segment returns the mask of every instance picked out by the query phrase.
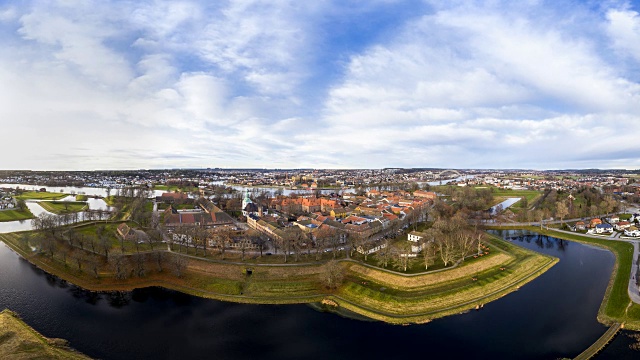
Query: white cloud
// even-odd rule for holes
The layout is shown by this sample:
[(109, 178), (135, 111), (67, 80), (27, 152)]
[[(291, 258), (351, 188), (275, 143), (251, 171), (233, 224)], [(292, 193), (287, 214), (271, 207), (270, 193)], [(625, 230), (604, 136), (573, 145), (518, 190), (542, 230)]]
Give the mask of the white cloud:
[[(596, 159), (598, 151), (611, 154), (639, 147), (632, 134), (640, 131), (640, 86), (623, 72), (608, 62), (600, 43), (573, 31), (586, 25), (565, 20), (554, 25), (553, 19), (530, 18), (540, 10), (523, 11), (521, 3), (516, 10), (497, 11), (498, 6), (478, 6), (465, 3), (446, 7), (409, 23), (386, 43), (372, 46), (362, 54), (351, 57), (343, 81), (332, 88), (325, 110), (324, 123), (331, 127), (324, 135), (333, 134), (333, 154), (348, 152), (367, 166), (458, 166), (472, 167), (565, 166), (580, 157), (578, 153), (591, 153)], [(625, 131), (620, 131), (623, 118)], [(585, 21), (580, 16), (573, 21)], [(629, 164), (637, 167), (638, 160)], [(556, 14), (558, 21), (564, 15)]]
[[(393, 2), (382, 1), (356, 5), (327, 2), (273, 1), (171, 2), (153, 1), (118, 1), (113, 3), (76, 1), (40, 2), (0, 9), (0, 21), (6, 32), (0, 57), (0, 119), (3, 130), (33, 138), (24, 154), (1, 164), (7, 168), (124, 168), (220, 166), (235, 167), (356, 167), (415, 166), (468, 167), (583, 167), (618, 165), (640, 166), (633, 154), (640, 150), (634, 135), (640, 132), (640, 89), (636, 73), (638, 54), (638, 14), (629, 7), (613, 4), (598, 13), (578, 5), (567, 18), (565, 10), (537, 2), (435, 2), (427, 14), (414, 14), (399, 26), (386, 28), (379, 36), (362, 37), (345, 30), (344, 37), (330, 36), (332, 20), (348, 21), (360, 14), (384, 17), (377, 9), (390, 10)], [(0, 143), (0, 152), (20, 147), (23, 139), (16, 135)]]
[(611, 9), (606, 15), (608, 22), (607, 27), (607, 31), (613, 42), (613, 46), (620, 51), (633, 57), (636, 61), (640, 61), (640, 17), (637, 11)]
[[(47, 55), (58, 61), (57, 65), (64, 66), (78, 71), (84, 76), (100, 85), (109, 86), (123, 86), (133, 77), (132, 71), (124, 56), (104, 45), (110, 38), (117, 35), (117, 30), (112, 26), (108, 26), (104, 18), (94, 14), (86, 8), (87, 4), (77, 4), (81, 8), (70, 16), (62, 9), (38, 9), (19, 18), (22, 26), (19, 30), (24, 39), (34, 41), (41, 44), (40, 49), (46, 51)], [(98, 7), (102, 11), (109, 12), (108, 7)]]

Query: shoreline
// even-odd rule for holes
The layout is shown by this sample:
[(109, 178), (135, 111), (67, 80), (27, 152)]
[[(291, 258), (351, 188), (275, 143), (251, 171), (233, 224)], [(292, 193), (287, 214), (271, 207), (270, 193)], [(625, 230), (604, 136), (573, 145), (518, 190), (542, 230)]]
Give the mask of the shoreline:
[[(339, 306), (365, 317), (393, 324), (423, 323), (434, 319), (467, 311), (507, 295), (536, 278), (557, 263), (558, 259), (513, 245), (507, 245), (503, 251), (495, 242), (508, 242), (495, 238), (491, 240), (492, 248), (508, 255), (508, 259), (494, 264), (487, 262), (469, 262), (445, 272), (437, 271), (429, 273), (407, 276), (378, 268), (374, 277), (365, 277), (351, 268), (362, 264), (352, 261), (339, 261), (348, 280), (335, 291), (329, 291), (320, 286), (319, 277), (324, 265), (311, 265), (304, 267), (274, 266), (255, 268), (255, 264), (209, 264), (189, 258), (190, 266), (180, 278), (169, 275), (170, 269), (165, 269), (164, 273), (153, 273), (143, 278), (132, 277), (126, 280), (116, 280), (103, 272), (98, 280), (83, 272), (51, 262), (49, 258), (30, 253), (0, 235), (0, 237), (11, 250), (34, 266), (69, 283), (90, 291), (131, 291), (136, 289), (155, 286), (199, 297), (239, 303), (258, 304), (305, 304), (332, 301)], [(369, 298), (353, 291), (363, 282), (377, 283), (377, 290), (390, 285), (385, 281), (400, 282), (407, 278), (426, 281), (446, 275), (451, 276), (451, 271), (463, 272), (470, 271), (451, 280), (460, 284), (460, 291), (455, 292), (442, 304), (435, 306), (425, 299), (435, 294), (419, 286), (411, 286), (394, 290), (399, 294), (390, 300), (393, 305), (377, 302), (376, 298), (381, 294), (386, 297), (390, 294), (369, 289)], [(472, 275), (493, 279), (486, 284), (474, 283), (470, 279)], [(250, 277), (241, 275), (242, 269), (253, 266), (255, 275)], [(496, 268), (509, 265), (508, 271), (501, 272)], [(221, 277), (222, 271), (232, 275)]]
[(628, 275), (631, 270), (632, 256), (633, 252), (632, 247), (629, 243), (608, 239), (591, 238), (580, 234), (569, 234), (557, 231), (542, 229), (536, 226), (508, 227), (492, 226), (491, 229), (502, 230), (526, 230), (564, 240), (576, 242), (590, 246), (594, 246), (610, 252), (614, 255), (615, 260), (610, 279), (598, 312), (597, 319), (600, 323), (609, 326), (617, 322), (622, 323), (625, 329), (631, 330), (640, 331), (640, 313), (640, 305), (633, 303), (629, 297), (628, 292)]

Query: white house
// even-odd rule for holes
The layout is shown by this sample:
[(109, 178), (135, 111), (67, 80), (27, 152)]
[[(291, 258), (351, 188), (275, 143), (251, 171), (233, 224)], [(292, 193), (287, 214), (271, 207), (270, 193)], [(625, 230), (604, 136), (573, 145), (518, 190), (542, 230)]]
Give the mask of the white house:
[(423, 233), (415, 231), (413, 231), (407, 234), (408, 238), (407, 240), (413, 242), (420, 242), (425, 236)]
[(598, 234), (607, 233), (613, 233), (613, 226), (609, 224), (597, 224), (595, 228), (595, 232)]
[(622, 231), (629, 228), (631, 225), (629, 222), (625, 221), (620, 221), (614, 224), (614, 228), (618, 231)]
[(631, 230), (627, 229), (625, 230), (624, 231), (624, 235), (630, 237), (640, 237), (640, 230)]

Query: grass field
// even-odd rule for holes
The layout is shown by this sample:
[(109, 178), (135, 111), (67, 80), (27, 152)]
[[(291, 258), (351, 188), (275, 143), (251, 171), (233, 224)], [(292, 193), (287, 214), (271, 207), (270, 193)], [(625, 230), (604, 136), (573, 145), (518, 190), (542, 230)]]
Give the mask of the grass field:
[(179, 191), (182, 192), (189, 192), (199, 189), (196, 187), (182, 187), (174, 185), (168, 185), (170, 186), (164, 185), (154, 185), (153, 189), (156, 190), (171, 192)]
[[(178, 210), (195, 209), (200, 207), (198, 207), (192, 204), (173, 204), (173, 207)], [(158, 210), (166, 210), (172, 204), (160, 203), (158, 205)]]
[(30, 219), (34, 218), (34, 215), (30, 212), (29, 208), (24, 211), (14, 210), (6, 210), (0, 211), (0, 222), (13, 221)]
[(43, 336), (25, 323), (14, 313), (5, 309), (0, 314), (0, 359), (66, 359), (77, 360), (90, 358), (67, 347), (67, 341), (60, 339), (50, 339)]
[(42, 200), (59, 200), (69, 195), (61, 193), (42, 192), (32, 191), (28, 191), (21, 194), (15, 197), (16, 199), (29, 200), (27, 199)]
[(38, 204), (48, 211), (57, 214), (61, 214), (79, 212), (88, 209), (88, 206), (86, 202), (60, 201), (42, 201), (38, 203)]
[[(526, 198), (528, 206), (531, 206), (534, 201), (540, 196), (541, 196), (542, 192), (533, 190), (515, 190), (509, 189), (493, 188), (492, 192), (494, 197), (499, 198), (503, 200), (510, 197), (522, 197)], [(522, 208), (524, 202), (520, 201), (511, 206), (514, 208)]]
[(463, 264), (458, 268), (421, 275), (405, 277), (355, 264), (350, 267), (349, 280), (332, 299), (349, 310), (365, 316), (391, 323), (419, 323), (468, 310), (504, 296), (537, 277), (556, 263), (556, 259), (521, 248), (493, 237), (488, 246), (494, 249), (500, 249), (498, 255), (477, 261)]
[(88, 196), (86, 195), (76, 195), (75, 199), (76, 201), (80, 201), (84, 202), (88, 200)]

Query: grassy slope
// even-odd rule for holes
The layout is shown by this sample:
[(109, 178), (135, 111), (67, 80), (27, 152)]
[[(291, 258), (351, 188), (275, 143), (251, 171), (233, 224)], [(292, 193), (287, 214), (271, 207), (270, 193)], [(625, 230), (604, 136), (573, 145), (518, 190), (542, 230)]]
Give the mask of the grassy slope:
[(57, 214), (61, 214), (78, 212), (86, 210), (87, 206), (87, 202), (75, 202), (69, 201), (61, 202), (63, 201), (58, 202), (54, 201), (48, 202), (50, 201), (44, 201), (37, 203), (41, 206), (46, 210), (53, 213)]
[(31, 219), (35, 217), (34, 216), (29, 209), (24, 210), (26, 211), (12, 210), (6, 210), (0, 211), (0, 222), (11, 221)]
[(373, 318), (393, 323), (422, 322), (468, 310), (501, 297), (515, 290), (541, 274), (556, 263), (556, 259), (524, 249), (494, 238), (491, 242), (492, 249), (501, 249), (501, 254), (482, 261), (465, 264), (456, 269), (409, 277), (393, 276), (381, 270), (365, 269), (360, 265), (352, 265), (351, 274), (355, 277), (341, 288), (334, 300), (342, 306), (357, 313)]
[[(336, 292), (327, 291), (320, 282), (323, 269), (322, 265), (292, 266), (264, 266), (211, 262), (202, 260), (190, 259), (188, 269), (182, 278), (174, 277), (168, 267), (161, 273), (153, 272), (144, 278), (114, 279), (107, 266), (103, 267), (98, 279), (71, 266), (66, 266), (60, 261), (23, 250), (18, 240), (19, 234), (0, 234), (1, 239), (28, 260), (44, 270), (90, 290), (127, 290), (149, 286), (160, 286), (203, 297), (246, 303), (308, 303), (330, 298), (346, 308), (360, 314), (376, 319), (393, 323), (423, 322), (431, 319), (461, 312), (503, 296), (536, 277), (554, 264), (557, 260), (510, 244), (494, 238), (489, 245), (495, 255), (465, 263), (458, 268), (429, 274), (406, 277), (381, 270), (363, 272), (364, 266), (352, 261), (344, 261), (340, 264), (345, 269), (346, 281)], [(253, 275), (248, 277), (243, 272), (248, 267), (253, 268)], [(394, 284), (403, 284), (406, 280), (408, 285), (394, 288)], [(379, 291), (383, 287), (387, 287), (389, 291)], [(474, 275), (478, 281), (471, 280)], [(417, 281), (418, 286), (410, 282)]]
[(0, 314), (0, 359), (7, 359), (90, 359), (89, 357), (74, 351), (66, 347), (66, 341), (59, 339), (49, 339), (43, 336), (30, 327), (20, 319), (12, 312), (4, 309)]
[(15, 197), (17, 199), (21, 199), (26, 200), (30, 199), (39, 200), (59, 200), (69, 195), (60, 193), (43, 192), (28, 191), (30, 192), (25, 192)]

